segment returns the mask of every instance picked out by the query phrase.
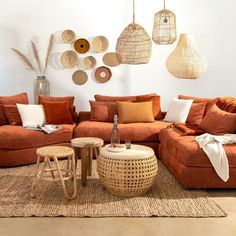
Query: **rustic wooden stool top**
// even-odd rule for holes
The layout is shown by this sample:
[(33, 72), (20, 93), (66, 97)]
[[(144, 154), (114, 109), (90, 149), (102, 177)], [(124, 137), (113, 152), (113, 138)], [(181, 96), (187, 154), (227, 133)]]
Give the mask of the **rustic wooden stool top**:
[(86, 147), (102, 147), (104, 143), (104, 141), (102, 139), (94, 137), (84, 137), (80, 138), (75, 138), (71, 140), (71, 143), (73, 147), (85, 148)]
[(36, 153), (38, 156), (52, 158), (61, 158), (73, 155), (74, 153), (73, 149), (69, 147), (63, 146), (48, 146), (44, 147), (37, 149)]

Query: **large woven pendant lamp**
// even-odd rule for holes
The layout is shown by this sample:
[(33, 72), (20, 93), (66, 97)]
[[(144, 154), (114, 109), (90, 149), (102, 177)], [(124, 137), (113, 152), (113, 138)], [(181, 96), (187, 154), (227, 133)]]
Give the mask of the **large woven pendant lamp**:
[(133, 0), (133, 23), (129, 24), (123, 31), (117, 41), (116, 48), (116, 52), (120, 54), (121, 56), (121, 63), (124, 64), (145, 64), (149, 62), (151, 55), (152, 44), (151, 40), (149, 36), (145, 30), (141, 25), (135, 23), (135, 0)]
[(166, 9), (165, 4), (165, 0), (164, 1), (164, 9), (156, 13), (154, 17), (154, 22), (152, 36), (152, 40), (157, 44), (171, 44), (175, 42), (176, 40), (176, 18), (175, 14), (171, 11)]
[(192, 36), (188, 34), (181, 34), (177, 45), (173, 52), (171, 53), (167, 59), (166, 64), (168, 71), (174, 76), (178, 78), (187, 79), (196, 79), (200, 77), (206, 72), (207, 68), (207, 62), (205, 56), (201, 53), (196, 44)]

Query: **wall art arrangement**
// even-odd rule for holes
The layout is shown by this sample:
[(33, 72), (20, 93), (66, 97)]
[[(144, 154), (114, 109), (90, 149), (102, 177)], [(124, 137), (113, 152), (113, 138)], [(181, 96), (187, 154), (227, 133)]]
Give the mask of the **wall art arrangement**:
[[(192, 36), (188, 34), (181, 34), (177, 45), (173, 52), (169, 56), (166, 62), (167, 69), (171, 74), (177, 78), (186, 79), (196, 79), (202, 76), (207, 71), (207, 60), (198, 48)], [(135, 0), (133, 0), (133, 23), (129, 24), (123, 31), (117, 41), (116, 48), (116, 52), (121, 55), (121, 64), (130, 64), (134, 65), (139, 64), (145, 64), (149, 62), (151, 56), (152, 44), (149, 35), (141, 25), (135, 23)], [(164, 1), (164, 9), (158, 12), (154, 16), (154, 21), (152, 35), (153, 42), (159, 45), (164, 45), (173, 44), (177, 38), (176, 21), (176, 17), (174, 13), (166, 8), (165, 0)]]
[[(110, 80), (112, 73), (109, 67), (113, 67), (121, 65), (121, 55), (116, 52), (112, 52), (104, 53), (108, 50), (109, 44), (108, 40), (105, 36), (101, 36), (92, 37), (88, 39), (84, 38), (76, 38), (76, 33), (70, 29), (55, 33), (55, 43), (60, 44), (69, 44), (71, 49), (61, 52), (55, 52), (51, 55), (50, 64), (53, 68), (58, 70), (67, 69), (77, 69), (72, 73), (72, 78), (73, 82), (77, 85), (81, 85), (85, 84), (88, 80), (88, 76), (87, 71), (91, 70), (91, 74), (95, 81), (99, 83), (104, 83)], [(97, 65), (97, 55), (103, 53), (102, 62), (103, 60), (104, 65)]]

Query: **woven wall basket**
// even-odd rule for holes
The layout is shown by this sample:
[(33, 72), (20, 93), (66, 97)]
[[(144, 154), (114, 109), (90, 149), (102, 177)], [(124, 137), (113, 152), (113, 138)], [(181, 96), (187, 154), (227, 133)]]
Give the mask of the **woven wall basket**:
[(192, 36), (188, 34), (181, 34), (177, 45), (173, 52), (168, 57), (166, 62), (166, 66), (169, 72), (174, 76), (178, 78), (187, 79), (196, 79), (200, 77), (206, 72), (207, 68), (207, 62), (205, 56), (201, 53), (196, 44)]
[(116, 52), (121, 55), (121, 59), (122, 59), (121, 63), (124, 64), (145, 64), (149, 62), (151, 56), (152, 44), (151, 40), (149, 36), (145, 30), (141, 25), (134, 23), (132, 23), (127, 26), (121, 34), (117, 41), (116, 48)]

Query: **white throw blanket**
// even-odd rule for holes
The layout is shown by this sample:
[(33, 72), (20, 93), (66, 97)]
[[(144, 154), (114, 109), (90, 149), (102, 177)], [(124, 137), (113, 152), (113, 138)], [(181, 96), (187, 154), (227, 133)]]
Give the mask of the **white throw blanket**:
[(204, 151), (208, 157), (216, 172), (221, 179), (226, 182), (229, 178), (229, 166), (227, 157), (225, 151), (223, 147), (223, 144), (231, 144), (236, 143), (236, 134), (227, 134), (220, 136), (213, 135), (206, 133), (204, 134), (196, 137), (196, 139), (201, 149), (202, 147)]

